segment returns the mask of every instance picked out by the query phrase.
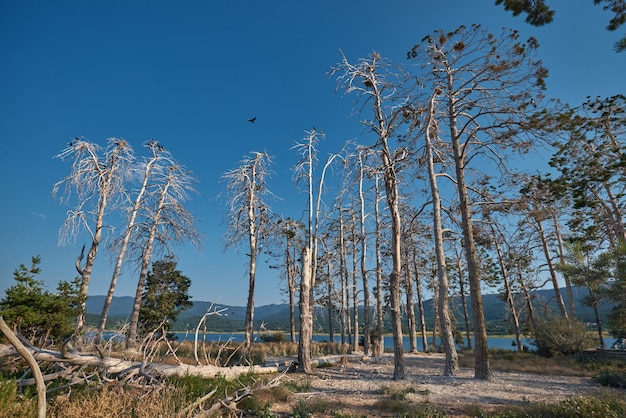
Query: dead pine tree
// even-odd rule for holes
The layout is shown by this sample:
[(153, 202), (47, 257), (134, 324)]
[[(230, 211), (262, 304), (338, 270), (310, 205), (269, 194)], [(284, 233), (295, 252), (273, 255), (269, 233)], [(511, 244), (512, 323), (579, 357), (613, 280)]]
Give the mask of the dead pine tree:
[(227, 227), (227, 232), (224, 238), (226, 249), (240, 245), (246, 240), (248, 244), (248, 294), (244, 326), (245, 334), (245, 347), (247, 351), (251, 348), (253, 340), (254, 300), (257, 259), (264, 241), (273, 230), (269, 219), (270, 207), (267, 199), (274, 197), (268, 188), (267, 181), (271, 176), (272, 157), (265, 152), (253, 152), (241, 160), (237, 167), (223, 174), (221, 178), (226, 184), (223, 194), (228, 205), (228, 209), (225, 216)]
[(143, 198), (148, 188), (149, 182), (153, 174), (155, 165), (158, 165), (160, 161), (167, 159), (167, 155), (162, 159), (163, 148), (157, 141), (151, 140), (146, 145), (152, 154), (142, 162), (134, 172), (141, 176), (141, 184), (137, 191), (133, 200), (130, 204), (124, 233), (115, 241), (114, 249), (117, 249), (117, 256), (108, 291), (104, 301), (99, 324), (95, 339), (96, 344), (100, 342), (103, 336), (110, 307), (118, 279), (122, 271), (122, 268), (130, 242), (133, 237), (133, 233), (137, 226), (136, 222), (142, 206), (145, 202)]
[(398, 106), (406, 100), (401, 91), (407, 80), (406, 74), (384, 61), (378, 53), (374, 52), (368, 58), (362, 59), (356, 64), (350, 63), (345, 55), (340, 63), (329, 74), (337, 77), (339, 88), (347, 93), (358, 94), (358, 99), (363, 105), (361, 110), (370, 109), (371, 114), (369, 119), (361, 121), (376, 137), (375, 147), (379, 148), (387, 204), (391, 221), (391, 247), (392, 269), (389, 279), (390, 301), (394, 350), (394, 380), (404, 379), (406, 375), (403, 344), (401, 304), (400, 300), (402, 259), (401, 246), (401, 218), (399, 206), (400, 198), (399, 178), (393, 149), (391, 144), (397, 124), (402, 122)]
[(154, 173), (147, 187), (138, 217), (137, 226), (133, 231), (135, 235), (131, 240), (133, 254), (138, 256), (140, 265), (139, 275), (128, 332), (127, 348), (136, 348), (139, 330), (139, 313), (149, 268), (153, 254), (157, 252), (162, 252), (172, 256), (174, 244), (190, 243), (200, 249), (201, 236), (197, 230), (196, 219), (185, 207), (184, 203), (190, 199), (190, 193), (195, 191), (193, 187), (195, 180), (193, 174), (182, 166), (168, 153), (163, 148), (162, 160), (154, 169)]
[(133, 160), (132, 148), (124, 139), (110, 138), (104, 150), (95, 143), (76, 138), (56, 157), (62, 160), (73, 160), (69, 175), (54, 184), (52, 192), (53, 197), (60, 196), (62, 202), (66, 203), (76, 199), (76, 205), (67, 211), (66, 219), (60, 231), (59, 242), (63, 244), (75, 241), (80, 232), (87, 231), (91, 240), (84, 266), (81, 266), (83, 252), (75, 264), (81, 277), (81, 294), (83, 299), (80, 312), (77, 317), (75, 329), (78, 336), (82, 333), (85, 320), (85, 308), (91, 275), (100, 244), (104, 237), (103, 232), (106, 227), (104, 216), (114, 208), (118, 208), (123, 200), (126, 182), (130, 172), (130, 165)]
[[(320, 223), (320, 216), (326, 172), (336, 158), (344, 158), (339, 154), (331, 154), (322, 168), (318, 182), (315, 182), (314, 171), (317, 160), (317, 148), (319, 140), (325, 137), (323, 133), (314, 128), (310, 131), (305, 131), (306, 135), (302, 142), (297, 142), (293, 147), (302, 157), (293, 170), (296, 184), (305, 183), (307, 198), (307, 211), (308, 219), (305, 227), (306, 231), (305, 245), (308, 249), (303, 250), (303, 259), (305, 253), (311, 258), (306, 266), (311, 272), (301, 272), (301, 281), (307, 281), (307, 283), (301, 283), (300, 304), (301, 327), (298, 352), (300, 369), (305, 371), (310, 368), (311, 355), (312, 335), (307, 333), (308, 328), (312, 330), (314, 291), (316, 283), (318, 242)], [(302, 286), (307, 288), (309, 295), (302, 295)], [(306, 264), (302, 263), (303, 269)], [(307, 323), (302, 323), (303, 319)]]

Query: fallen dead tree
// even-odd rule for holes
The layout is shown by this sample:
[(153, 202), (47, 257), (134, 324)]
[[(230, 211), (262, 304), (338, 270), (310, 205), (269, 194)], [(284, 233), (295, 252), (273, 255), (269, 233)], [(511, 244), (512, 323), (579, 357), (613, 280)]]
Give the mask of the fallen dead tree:
[[(91, 367), (100, 369), (111, 375), (123, 374), (133, 370), (142, 370), (147, 373), (165, 377), (192, 375), (209, 378), (221, 376), (231, 379), (250, 372), (259, 374), (278, 373), (286, 369), (281, 366), (274, 367), (268, 366), (243, 366), (221, 367), (210, 365), (192, 365), (182, 364), (172, 365), (139, 361), (132, 361), (118, 358), (86, 353), (81, 353), (69, 350), (63, 352), (37, 348), (31, 346), (27, 348), (36, 360), (42, 362), (60, 363)], [(19, 355), (14, 347), (8, 345), (0, 344), (0, 357)]]
[[(192, 375), (208, 378), (221, 376), (231, 380), (240, 375), (250, 373), (262, 374), (281, 373), (293, 366), (291, 362), (270, 363), (260, 366), (253, 365), (247, 366), (240, 366), (222, 367), (211, 365), (196, 365), (180, 364), (172, 365), (160, 363), (152, 363), (140, 361), (134, 361), (88, 353), (81, 353), (71, 350), (55, 351), (29, 346), (28, 348), (35, 360), (42, 362), (59, 363), (90, 367), (100, 369), (111, 375), (125, 374), (133, 370), (140, 370), (151, 375), (166, 377)], [(355, 354), (337, 355), (320, 357), (312, 361), (313, 367), (325, 367), (335, 365), (349, 360), (362, 359), (363, 355)], [(0, 357), (19, 355), (14, 347), (0, 343)], [(49, 381), (49, 377), (44, 376), (44, 380)]]

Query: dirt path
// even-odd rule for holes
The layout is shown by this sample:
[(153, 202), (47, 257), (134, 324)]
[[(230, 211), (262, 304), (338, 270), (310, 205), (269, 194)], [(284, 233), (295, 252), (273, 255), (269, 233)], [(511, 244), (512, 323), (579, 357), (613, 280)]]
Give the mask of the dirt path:
[(454, 377), (445, 377), (441, 375), (444, 363), (444, 356), (440, 354), (417, 353), (419, 354), (406, 354), (406, 379), (399, 381), (393, 381), (393, 354), (388, 354), (378, 359), (351, 360), (345, 364), (315, 369), (308, 375), (297, 373), (289, 374), (286, 378), (291, 379), (300, 387), (310, 388), (304, 393), (296, 393), (287, 403), (272, 406), (272, 411), (282, 416), (291, 412), (299, 400), (312, 401), (324, 401), (345, 413), (357, 416), (385, 416), (376, 411), (375, 404), (384, 397), (383, 388), (399, 391), (410, 388), (407, 399), (414, 403), (425, 403), (443, 408), (451, 416), (464, 416), (460, 411), (460, 406), (470, 404), (479, 404), (485, 407), (501, 405), (513, 405), (531, 402), (553, 402), (577, 396), (596, 393), (599, 386), (588, 378), (568, 376), (550, 376), (527, 373), (510, 373), (494, 371), (494, 381), (481, 381), (473, 378), (474, 369), (462, 368), (459, 375)]

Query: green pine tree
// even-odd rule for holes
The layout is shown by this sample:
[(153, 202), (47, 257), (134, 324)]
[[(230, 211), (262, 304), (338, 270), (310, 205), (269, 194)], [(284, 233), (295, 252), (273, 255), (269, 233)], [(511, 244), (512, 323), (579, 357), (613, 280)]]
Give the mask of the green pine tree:
[(161, 323), (163, 323), (163, 328), (166, 332), (175, 321), (180, 312), (190, 308), (193, 304), (188, 293), (189, 288), (191, 284), (191, 280), (176, 269), (177, 264), (172, 256), (168, 256), (163, 259), (152, 263), (152, 270), (147, 275), (145, 288), (142, 299), (142, 303), (139, 315), (139, 319), (142, 325), (143, 330), (149, 332), (158, 328)]

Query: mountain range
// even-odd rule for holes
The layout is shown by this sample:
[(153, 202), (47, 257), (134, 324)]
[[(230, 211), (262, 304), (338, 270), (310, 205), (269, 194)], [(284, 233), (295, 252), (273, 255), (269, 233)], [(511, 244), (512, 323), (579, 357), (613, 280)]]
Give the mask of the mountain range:
[[(220, 315), (213, 315), (208, 317), (206, 323), (207, 330), (217, 332), (236, 332), (243, 331), (246, 307), (214, 304), (203, 301), (194, 301), (192, 307), (180, 313), (176, 322), (172, 325), (174, 330), (182, 331), (195, 328), (209, 309), (222, 311)], [(496, 294), (483, 294), (483, 303), (488, 332), (493, 333), (509, 333), (510, 315), (504, 301)], [(289, 331), (289, 304), (270, 304), (256, 307), (254, 313), (255, 327), (262, 326), (269, 330)], [(108, 316), (108, 327), (117, 328), (120, 323), (128, 322), (133, 306), (133, 297), (127, 296), (113, 297)], [(550, 289), (533, 291), (535, 309), (542, 314), (547, 310), (558, 312), (554, 297), (554, 290)], [(575, 308), (578, 319), (584, 322), (596, 322), (592, 309), (583, 305), (582, 300), (587, 294), (586, 288), (573, 288)], [(96, 326), (106, 296), (100, 295), (88, 297), (87, 304), (87, 324)], [(314, 314), (319, 328), (315, 331), (324, 332), (327, 327), (327, 313), (324, 307), (316, 307)], [(431, 327), (434, 320), (433, 299), (424, 301), (424, 308), (427, 327)], [(457, 323), (462, 319), (461, 302), (459, 297), (453, 297), (451, 301), (451, 311)], [(602, 318), (606, 315), (612, 306), (603, 306), (601, 310)], [(567, 304), (565, 288), (560, 290)], [(363, 310), (361, 306), (359, 316), (363, 318)], [(469, 296), (467, 302), (469, 306)], [(296, 316), (298, 311), (296, 307)]]

